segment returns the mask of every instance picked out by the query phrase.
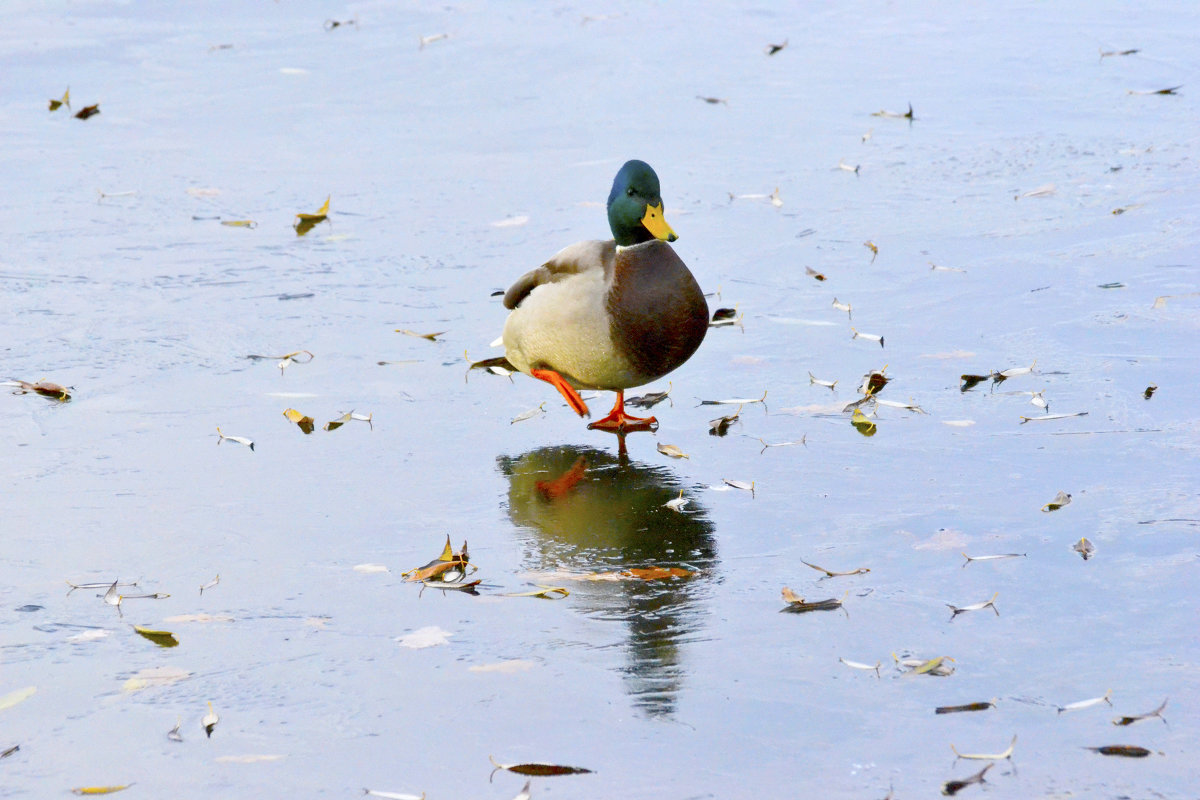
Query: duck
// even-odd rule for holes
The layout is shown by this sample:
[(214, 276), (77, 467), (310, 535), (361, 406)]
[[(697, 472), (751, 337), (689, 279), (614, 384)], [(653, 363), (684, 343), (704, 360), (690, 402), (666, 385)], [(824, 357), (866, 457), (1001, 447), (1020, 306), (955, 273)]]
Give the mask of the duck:
[(565, 247), (540, 266), (519, 277), (504, 294), (503, 304), (509, 311), (501, 337), (507, 362), (516, 370), (552, 384), (580, 417), (591, 416), (587, 405), (578, 393), (580, 389), (614, 391), (617, 398), (608, 416), (590, 423), (587, 428), (622, 434), (638, 430), (656, 430), (657, 419), (634, 417), (624, 411), (624, 391), (659, 379), (684, 364), (702, 344), (709, 326), (708, 304), (696, 280), (670, 243), (679, 238), (666, 221), (658, 174), (647, 162), (630, 159), (617, 172), (606, 204), (612, 239), (580, 241)]

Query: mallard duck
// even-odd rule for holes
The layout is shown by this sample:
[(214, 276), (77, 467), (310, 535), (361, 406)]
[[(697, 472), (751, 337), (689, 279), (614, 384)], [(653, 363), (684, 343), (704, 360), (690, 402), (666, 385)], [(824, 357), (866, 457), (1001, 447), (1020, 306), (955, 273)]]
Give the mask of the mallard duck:
[(579, 416), (590, 416), (578, 388), (616, 391), (616, 401), (609, 415), (587, 427), (619, 433), (656, 428), (655, 417), (637, 418), (624, 413), (624, 390), (654, 381), (682, 365), (698, 349), (708, 329), (708, 306), (695, 278), (669, 244), (678, 238), (664, 219), (659, 180), (654, 170), (642, 160), (625, 162), (615, 177), (606, 207), (613, 239), (578, 242), (563, 249), (545, 263), (521, 276), (506, 292), (503, 305), (510, 310), (502, 336), (507, 361), (518, 370), (554, 385)]

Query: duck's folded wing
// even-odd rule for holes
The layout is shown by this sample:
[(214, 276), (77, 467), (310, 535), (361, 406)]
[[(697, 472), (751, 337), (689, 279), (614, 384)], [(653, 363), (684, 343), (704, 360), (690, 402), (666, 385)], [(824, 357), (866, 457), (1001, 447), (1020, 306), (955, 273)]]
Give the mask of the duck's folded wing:
[(502, 302), (506, 309), (515, 309), (529, 293), (542, 284), (557, 282), (578, 274), (593, 270), (604, 270), (606, 274), (611, 273), (615, 252), (615, 243), (611, 240), (606, 241), (595, 240), (575, 243), (561, 250), (543, 265), (524, 274), (506, 291)]

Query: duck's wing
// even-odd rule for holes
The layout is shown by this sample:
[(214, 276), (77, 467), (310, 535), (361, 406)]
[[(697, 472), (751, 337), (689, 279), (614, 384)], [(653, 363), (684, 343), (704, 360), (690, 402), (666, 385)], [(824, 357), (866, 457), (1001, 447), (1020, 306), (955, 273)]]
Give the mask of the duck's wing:
[(592, 240), (575, 243), (561, 250), (545, 263), (521, 276), (506, 292), (503, 299), (505, 309), (515, 309), (529, 293), (540, 285), (561, 281), (575, 275), (595, 270), (604, 270), (606, 284), (610, 280), (615, 257), (615, 242), (611, 240), (606, 241)]

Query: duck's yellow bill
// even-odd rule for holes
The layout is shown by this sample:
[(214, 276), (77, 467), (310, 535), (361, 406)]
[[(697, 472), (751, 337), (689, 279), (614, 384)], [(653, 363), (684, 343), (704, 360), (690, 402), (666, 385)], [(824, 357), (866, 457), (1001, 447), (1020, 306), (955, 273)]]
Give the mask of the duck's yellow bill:
[(662, 204), (655, 206), (647, 205), (646, 211), (641, 221), (644, 227), (654, 236), (658, 239), (670, 242), (677, 240), (677, 235), (665, 221)]

